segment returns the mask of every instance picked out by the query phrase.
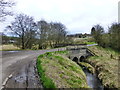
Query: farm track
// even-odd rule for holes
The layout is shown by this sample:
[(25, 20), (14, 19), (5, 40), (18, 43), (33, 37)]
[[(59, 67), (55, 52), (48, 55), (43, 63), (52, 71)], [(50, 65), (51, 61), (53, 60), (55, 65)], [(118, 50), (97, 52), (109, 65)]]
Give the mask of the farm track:
[(57, 49), (41, 50), (36, 50), (20, 51), (11, 52), (9, 51), (0, 51), (0, 53), (2, 52), (1, 60), (0, 65), (1, 69), (0, 67), (0, 75), (2, 75), (2, 77), (0, 81), (2, 81), (2, 83), (0, 87), (3, 88), (42, 88), (42, 86), (39, 80), (36, 70), (36, 61), (37, 57), (41, 54), (44, 54), (46, 52), (59, 51), (57, 50), (61, 51), (66, 49), (64, 48), (59, 48), (61, 49)]

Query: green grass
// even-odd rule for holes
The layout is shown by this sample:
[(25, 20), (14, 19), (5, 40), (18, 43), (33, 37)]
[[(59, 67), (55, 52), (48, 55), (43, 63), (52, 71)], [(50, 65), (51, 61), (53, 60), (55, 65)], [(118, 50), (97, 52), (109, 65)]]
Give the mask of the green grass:
[(41, 54), (38, 58), (37, 62), (37, 66), (38, 72), (41, 78), (40, 78), (45, 89), (46, 88), (56, 88), (55, 85), (51, 79), (45, 75), (45, 71), (43, 69), (43, 67), (42, 67), (40, 58), (44, 56), (42, 55)]
[(97, 44), (94, 42), (85, 42), (85, 44), (89, 45), (90, 44)]
[(93, 42), (93, 38), (75, 38), (73, 40), (75, 45), (76, 44), (95, 44), (95, 42)]
[[(47, 82), (44, 79), (46, 76), (48, 80), (47, 83), (49, 83), (49, 81), (50, 81), (52, 85), (47, 84), (42, 84), (46, 87), (53, 86), (51, 87), (62, 88), (88, 88), (87, 81), (86, 82), (86, 77), (81, 67), (71, 60), (66, 57), (66, 56), (68, 52), (66, 51), (58, 51), (54, 52), (48, 52), (43, 55), (40, 55), (38, 58), (37, 65), (39, 74), (42, 81), (43, 83)], [(43, 75), (41, 74), (42, 72), (43, 74)]]
[(95, 53), (97, 56), (90, 57), (88, 60), (97, 70), (99, 72), (98, 77), (101, 79), (104, 86), (112, 88), (116, 88), (120, 87), (118, 84), (118, 55), (120, 55), (120, 53), (117, 52), (113, 50), (108, 48), (104, 48), (97, 46), (91, 46), (93, 47), (88, 47), (91, 51)]
[(88, 72), (95, 73), (95, 71), (94, 67), (89, 64), (85, 62), (80, 62), (78, 63), (82, 66), (84, 66), (90, 71)]

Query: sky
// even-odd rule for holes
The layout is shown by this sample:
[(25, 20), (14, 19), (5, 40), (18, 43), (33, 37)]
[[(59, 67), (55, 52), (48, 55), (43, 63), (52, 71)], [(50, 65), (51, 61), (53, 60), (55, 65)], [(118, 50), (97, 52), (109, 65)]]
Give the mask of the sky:
[[(35, 21), (39, 21), (42, 19), (46, 20), (48, 22), (60, 22), (66, 26), (67, 27), (67, 31), (71, 34), (80, 33), (90, 33), (91, 29), (94, 25), (99, 24), (103, 26), (106, 31), (107, 31), (108, 26), (109, 26), (114, 22), (118, 22), (118, 1), (120, 0), (13, 0), (16, 2), (16, 6), (15, 6), (12, 8), (14, 12), (14, 13), (18, 14), (23, 13), (34, 17)], [(0, 22), (0, 26), (2, 26), (0, 29), (2, 32), (4, 28), (4, 27), (8, 25), (12, 21), (14, 16), (12, 17), (8, 17), (5, 22)]]

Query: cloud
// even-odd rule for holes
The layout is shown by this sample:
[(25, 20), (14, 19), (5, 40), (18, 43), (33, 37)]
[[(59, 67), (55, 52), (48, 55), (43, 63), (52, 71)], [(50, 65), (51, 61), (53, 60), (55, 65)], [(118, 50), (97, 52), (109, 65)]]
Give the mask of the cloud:
[(105, 27), (111, 23), (117, 21), (117, 15), (118, 7), (117, 5), (119, 0), (16, 0), (17, 4), (15, 9), (16, 13), (21, 13), (21, 12), (32, 16), (34, 17), (36, 21), (41, 20), (41, 18), (46, 20), (49, 22), (51, 21), (60, 22), (64, 24), (65, 24), (68, 29), (69, 32), (72, 33), (81, 32), (85, 33), (86, 32), (90, 32), (91, 27), (96, 24), (100, 24), (104, 26)]

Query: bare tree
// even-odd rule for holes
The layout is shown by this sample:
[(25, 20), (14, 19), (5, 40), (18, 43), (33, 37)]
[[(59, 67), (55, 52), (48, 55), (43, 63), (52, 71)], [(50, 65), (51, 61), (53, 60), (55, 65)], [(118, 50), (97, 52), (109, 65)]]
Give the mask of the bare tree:
[(39, 38), (40, 36), (39, 44), (39, 48), (47, 48), (45, 47), (49, 46), (54, 48), (56, 45), (60, 44), (63, 44), (65, 41), (67, 32), (66, 31), (66, 27), (61, 23), (55, 23), (57, 22), (53, 23), (55, 22), (48, 23), (44, 20), (42, 20), (38, 22), (39, 32)]
[(37, 24), (39, 29), (38, 33), (39, 31), (39, 43), (38, 41), (39, 45), (39, 49), (42, 48), (46, 48), (48, 43), (47, 42), (48, 38), (49, 24), (44, 20), (39, 21)]
[(53, 23), (53, 26), (54, 30), (53, 28), (54, 32), (53, 30), (55, 41), (56, 46), (58, 44), (63, 44), (65, 41), (67, 32), (66, 31), (66, 27), (61, 23)]
[(34, 40), (32, 39), (34, 39), (36, 35), (36, 29), (37, 31), (36, 26), (36, 24), (33, 19), (33, 18), (24, 14), (20, 14), (15, 17), (15, 21), (11, 23), (12, 24), (7, 27), (9, 29), (20, 38), (20, 41), (19, 42), (22, 47), (20, 48), (24, 49), (27, 48), (31, 48), (32, 45)]
[(12, 10), (11, 12), (9, 8), (15, 5), (15, 3), (11, 1), (0, 0), (0, 21), (4, 21), (6, 16), (9, 15), (13, 15)]

